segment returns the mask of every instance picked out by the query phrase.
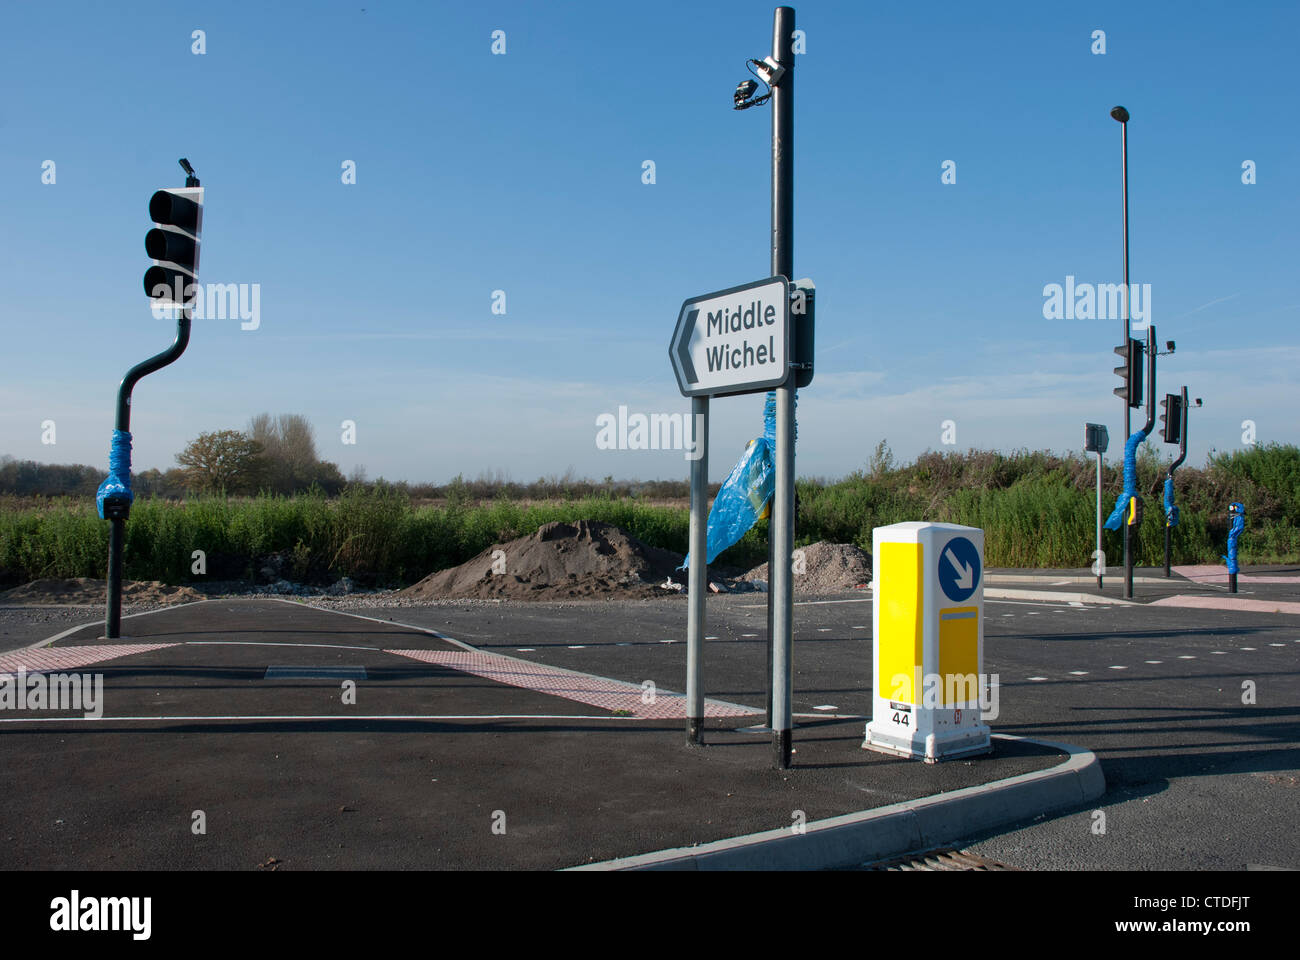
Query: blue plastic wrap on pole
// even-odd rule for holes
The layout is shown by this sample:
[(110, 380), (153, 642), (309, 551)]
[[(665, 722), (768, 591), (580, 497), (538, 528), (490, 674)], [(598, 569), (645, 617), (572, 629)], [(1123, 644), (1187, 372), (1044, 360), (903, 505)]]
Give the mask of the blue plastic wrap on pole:
[[(707, 530), (707, 562), (711, 564), (717, 555), (740, 540), (757, 521), (774, 492), (775, 474), (772, 452), (765, 438), (760, 437), (750, 442), (741, 458), (724, 481), (710, 509)], [(688, 570), (690, 559), (688, 554), (681, 568)]]
[(1164, 487), (1164, 504), (1167, 526), (1173, 527), (1178, 525), (1179, 521), (1179, 509), (1174, 502), (1174, 484), (1172, 476), (1167, 476)]
[(109, 475), (98, 488), (96, 500), (99, 517), (104, 519), (104, 500), (108, 495), (124, 495), (128, 502), (133, 502), (133, 493), (131, 487), (131, 436), (130, 432), (114, 429), (110, 452), (109, 467)]
[[(775, 448), (775, 391), (769, 391), (766, 397), (764, 435), (750, 442), (741, 458), (724, 481), (710, 509), (707, 532), (707, 563), (712, 563), (719, 554), (742, 539), (762, 515), (774, 492), (775, 484), (774, 452)], [(688, 569), (690, 558), (688, 553), (681, 568)]]
[(1228, 536), (1228, 553), (1224, 558), (1227, 563), (1228, 574), (1237, 574), (1239, 570), (1237, 556), (1237, 544), (1239, 536), (1244, 529), (1244, 506), (1238, 502), (1232, 505), (1237, 508)]
[(1136, 494), (1136, 450), (1146, 438), (1145, 431), (1139, 430), (1130, 435), (1126, 443), (1124, 458), (1123, 491), (1112, 512), (1104, 525), (1106, 529), (1119, 530), (1129, 503)]

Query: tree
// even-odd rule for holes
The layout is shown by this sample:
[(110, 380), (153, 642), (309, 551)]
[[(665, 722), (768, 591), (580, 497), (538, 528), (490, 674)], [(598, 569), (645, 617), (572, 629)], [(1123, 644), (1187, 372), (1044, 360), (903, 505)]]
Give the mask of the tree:
[(175, 457), (183, 469), (187, 487), (202, 493), (232, 493), (253, 492), (257, 489), (263, 466), (261, 444), (240, 431), (224, 430), (203, 433)]
[(305, 416), (297, 414), (282, 414), (275, 416), (263, 412), (249, 421), (248, 435), (262, 446), (266, 469), (263, 482), (275, 493), (291, 494), (317, 484), (328, 494), (336, 493), (346, 484), (336, 464), (319, 459), (312, 426)]

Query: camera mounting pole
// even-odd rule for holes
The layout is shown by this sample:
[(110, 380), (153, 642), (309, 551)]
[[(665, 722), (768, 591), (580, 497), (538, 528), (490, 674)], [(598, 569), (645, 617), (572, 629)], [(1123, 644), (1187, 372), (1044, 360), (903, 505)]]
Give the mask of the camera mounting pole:
[[(775, 483), (770, 529), (773, 559), (769, 566), (770, 588), (768, 597), (772, 667), (771, 685), (772, 697), (771, 724), (776, 768), (790, 768), (792, 753), (792, 558), (794, 538), (794, 417), (796, 378), (793, 372), (775, 391)], [(793, 91), (795, 9), (782, 6), (775, 9), (772, 58), (779, 70), (771, 70), (772, 146), (771, 275), (793, 279), (793, 106)]]

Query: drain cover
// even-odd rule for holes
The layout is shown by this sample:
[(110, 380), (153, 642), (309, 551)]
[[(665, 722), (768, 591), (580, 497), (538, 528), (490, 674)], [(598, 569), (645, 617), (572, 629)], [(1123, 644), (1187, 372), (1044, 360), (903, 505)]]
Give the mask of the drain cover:
[(267, 668), (264, 679), (349, 679), (362, 680), (367, 679), (366, 669), (361, 666), (284, 666), (272, 665)]
[(1018, 871), (1018, 868), (966, 852), (953, 849), (942, 849), (922, 853), (912, 854), (890, 860), (867, 864), (862, 869), (873, 871)]

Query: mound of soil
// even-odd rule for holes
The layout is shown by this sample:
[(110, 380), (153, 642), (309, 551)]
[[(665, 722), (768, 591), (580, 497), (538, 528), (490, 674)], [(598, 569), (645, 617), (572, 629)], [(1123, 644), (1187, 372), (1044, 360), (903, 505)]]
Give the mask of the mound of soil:
[[(0, 602), (19, 604), (68, 604), (103, 605), (106, 601), (106, 581), (87, 578), (68, 579), (39, 579), (0, 594)], [(168, 604), (203, 600), (204, 596), (189, 587), (168, 585), (157, 581), (125, 581), (123, 585), (123, 602), (137, 604)]]
[[(837, 544), (820, 541), (804, 547), (796, 548), (796, 558), (802, 553), (802, 572), (796, 567), (792, 580), (795, 593), (806, 594), (823, 593), (849, 589), (870, 582), (872, 574), (872, 556), (851, 544)], [(745, 574), (741, 579), (745, 581), (770, 581), (768, 564), (764, 563)]]
[(581, 520), (574, 523), (554, 522), (541, 526), (535, 533), (488, 549), (462, 565), (435, 573), (399, 593), (401, 597), (416, 599), (466, 598), (551, 600), (578, 597), (644, 597), (664, 594), (658, 586), (671, 576), (684, 558), (677, 553), (645, 545), (616, 526), (599, 521)]

